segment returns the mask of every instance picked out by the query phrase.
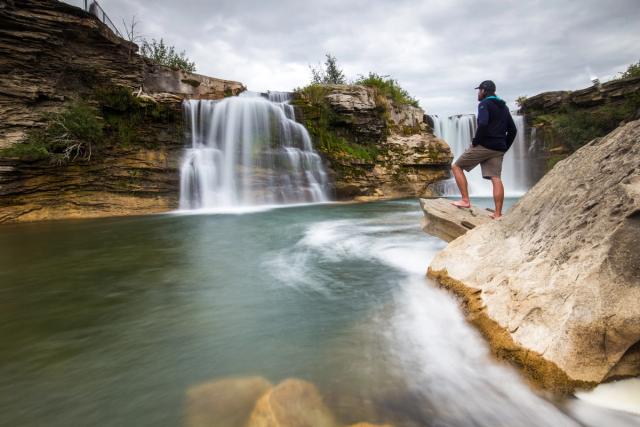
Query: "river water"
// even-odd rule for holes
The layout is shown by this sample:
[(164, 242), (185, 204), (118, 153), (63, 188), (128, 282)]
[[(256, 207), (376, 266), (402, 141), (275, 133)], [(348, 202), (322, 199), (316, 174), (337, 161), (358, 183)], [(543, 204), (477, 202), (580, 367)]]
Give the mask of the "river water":
[(444, 243), (423, 233), (419, 227), (421, 213), (415, 200), (351, 205), (333, 204), (291, 207), (242, 214), (168, 215), (10, 225), (0, 227), (0, 424), (10, 426), (175, 426), (183, 423), (185, 391), (194, 384), (229, 377), (262, 375), (274, 383), (294, 376), (314, 383), (341, 423), (388, 422), (398, 426), (576, 426), (581, 413), (597, 420), (601, 412), (553, 404), (533, 393), (512, 369), (492, 360), (484, 340), (466, 324), (455, 300), (424, 277), (428, 263)]

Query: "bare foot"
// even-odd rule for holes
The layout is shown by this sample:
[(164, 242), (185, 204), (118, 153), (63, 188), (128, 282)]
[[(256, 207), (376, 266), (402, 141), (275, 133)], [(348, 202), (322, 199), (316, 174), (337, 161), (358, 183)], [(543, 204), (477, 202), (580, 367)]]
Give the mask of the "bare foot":
[(499, 215), (495, 213), (490, 214), (490, 216), (492, 219), (499, 219), (503, 216), (501, 215)]
[(451, 204), (459, 208), (470, 208), (471, 206), (470, 201), (458, 200), (460, 201), (451, 202)]

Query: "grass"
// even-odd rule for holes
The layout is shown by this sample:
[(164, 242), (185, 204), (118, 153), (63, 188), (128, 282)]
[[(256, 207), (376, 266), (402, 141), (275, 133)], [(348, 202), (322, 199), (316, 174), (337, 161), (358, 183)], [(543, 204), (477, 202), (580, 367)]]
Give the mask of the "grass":
[(355, 82), (355, 84), (375, 88), (379, 94), (391, 100), (398, 105), (410, 105), (415, 107), (419, 107), (419, 102), (414, 98), (409, 95), (407, 91), (400, 86), (397, 81), (387, 76), (383, 76), (373, 72), (369, 72), (368, 76), (360, 76)]

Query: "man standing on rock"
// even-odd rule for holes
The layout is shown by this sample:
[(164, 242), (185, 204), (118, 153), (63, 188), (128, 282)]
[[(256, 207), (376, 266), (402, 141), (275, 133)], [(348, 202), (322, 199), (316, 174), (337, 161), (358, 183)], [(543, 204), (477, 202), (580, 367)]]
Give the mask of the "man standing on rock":
[(501, 217), (504, 198), (504, 189), (501, 179), (502, 162), (504, 154), (511, 146), (515, 138), (517, 130), (508, 108), (503, 100), (496, 96), (496, 87), (493, 81), (485, 80), (478, 87), (478, 103), (477, 130), (470, 147), (458, 158), (452, 166), (452, 172), (462, 196), (462, 200), (451, 203), (459, 208), (469, 208), (471, 205), (468, 192), (468, 184), (463, 170), (470, 171), (480, 163), (483, 178), (491, 180), (493, 188), (493, 196), (495, 204), (494, 219)]

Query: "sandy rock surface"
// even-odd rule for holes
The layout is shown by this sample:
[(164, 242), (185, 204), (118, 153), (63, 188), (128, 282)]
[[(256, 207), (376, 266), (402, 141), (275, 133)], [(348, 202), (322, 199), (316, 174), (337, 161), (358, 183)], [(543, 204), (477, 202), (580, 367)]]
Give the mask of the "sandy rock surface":
[(490, 222), (453, 241), (435, 257), (429, 268), (429, 274), (464, 297), (476, 319), (484, 319), (483, 331), (498, 352), (509, 353), (543, 382), (551, 375), (565, 373), (568, 381), (596, 383), (622, 376), (638, 376), (640, 372), (640, 245), (640, 120), (623, 126), (601, 139), (594, 140), (560, 163), (520, 200), (502, 220)]

